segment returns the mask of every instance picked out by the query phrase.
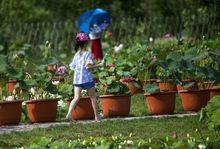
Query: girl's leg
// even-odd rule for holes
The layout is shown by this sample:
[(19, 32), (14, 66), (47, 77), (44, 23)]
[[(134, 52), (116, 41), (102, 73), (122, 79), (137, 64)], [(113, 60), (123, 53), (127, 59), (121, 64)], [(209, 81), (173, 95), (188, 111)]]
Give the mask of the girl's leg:
[(66, 119), (72, 119), (71, 116), (72, 111), (76, 106), (76, 105), (81, 97), (81, 94), (82, 88), (78, 87), (74, 87), (74, 99), (71, 101), (68, 112), (66, 116)]
[(95, 115), (95, 119), (96, 121), (100, 121), (100, 117), (98, 113), (98, 106), (97, 102), (96, 91), (95, 87), (91, 87), (93, 88), (88, 89), (88, 92), (91, 99), (93, 110)]

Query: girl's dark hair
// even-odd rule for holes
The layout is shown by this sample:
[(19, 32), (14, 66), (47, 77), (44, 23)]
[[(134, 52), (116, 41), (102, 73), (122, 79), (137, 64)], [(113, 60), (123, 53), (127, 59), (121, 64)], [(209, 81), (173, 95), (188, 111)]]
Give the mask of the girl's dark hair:
[(86, 43), (88, 41), (79, 41), (75, 40), (75, 44), (74, 48), (76, 52), (78, 51), (79, 47), (82, 48), (83, 48), (83, 47)]

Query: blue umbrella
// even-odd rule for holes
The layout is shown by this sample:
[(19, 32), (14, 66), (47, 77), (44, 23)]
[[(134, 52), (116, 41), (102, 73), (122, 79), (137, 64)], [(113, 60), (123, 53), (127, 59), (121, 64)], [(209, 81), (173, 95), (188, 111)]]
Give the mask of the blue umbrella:
[(108, 12), (102, 9), (98, 8), (95, 9), (86, 11), (79, 17), (78, 22), (78, 27), (80, 31), (88, 33), (98, 33), (104, 31), (111, 23), (111, 19)]

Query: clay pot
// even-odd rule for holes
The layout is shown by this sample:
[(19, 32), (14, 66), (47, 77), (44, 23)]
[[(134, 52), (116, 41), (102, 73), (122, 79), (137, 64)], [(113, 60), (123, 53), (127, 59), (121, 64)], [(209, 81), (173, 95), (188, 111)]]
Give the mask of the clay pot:
[(159, 80), (157, 82), (159, 83), (159, 87), (161, 92), (166, 91), (177, 91), (177, 89), (176, 84), (175, 84), (171, 82), (163, 82)]
[(201, 110), (201, 108), (206, 106), (208, 101), (209, 101), (210, 97), (210, 93), (209, 90), (182, 90), (177, 92), (179, 93), (179, 94), (181, 98), (183, 107), (185, 111), (197, 111)]
[(45, 100), (33, 100), (25, 101), (27, 106), (27, 110), (29, 119), (32, 123), (47, 122), (52, 122), (56, 120), (57, 114), (57, 104), (58, 100), (52, 99), (49, 99)]
[[(95, 116), (94, 113), (91, 100), (90, 97), (82, 97), (78, 102), (75, 108), (72, 112), (72, 114), (71, 114), (73, 119), (78, 120), (94, 119)], [(68, 107), (69, 106), (72, 100), (73, 99), (71, 99), (67, 100)]]
[(144, 84), (149, 83), (158, 83), (157, 80), (158, 79), (148, 79), (143, 81)]
[[(196, 81), (192, 86), (187, 88), (183, 88), (180, 84), (177, 84), (177, 89), (178, 91), (183, 90), (197, 90), (198, 88), (198, 84)], [(185, 83), (189, 83), (194, 81), (193, 80), (185, 80)]]
[(8, 101), (0, 102), (0, 125), (15, 125), (19, 124), (19, 123), (21, 119), (21, 112), (22, 100), (18, 100), (14, 101)]
[(131, 99), (131, 95), (104, 95), (100, 97), (101, 99), (101, 104), (104, 116), (105, 117), (124, 117), (129, 116), (130, 108)]
[[(131, 80), (131, 81), (126, 83), (132, 95), (134, 94), (141, 93), (143, 92), (142, 87), (141, 81), (139, 81)], [(135, 86), (134, 83), (137, 83), (140, 87)]]
[[(18, 81), (16, 80), (9, 80), (6, 85), (8, 93), (13, 93), (13, 92), (15, 88), (14, 87)], [(20, 88), (16, 88), (15, 92), (16, 90), (16, 93), (18, 93), (20, 92)]]
[(220, 95), (220, 86), (213, 86), (210, 90), (210, 99), (217, 95)]
[(209, 82), (198, 82), (198, 89), (208, 89), (212, 88), (212, 84)]
[(64, 77), (60, 76), (54, 76), (52, 79), (52, 81), (55, 81), (64, 82)]
[(146, 98), (146, 100), (147, 106), (151, 114), (157, 114), (155, 115), (166, 114), (173, 114), (175, 109), (175, 96), (176, 92), (172, 91), (168, 92), (164, 92), (152, 93), (154, 94), (147, 93), (145, 94)]

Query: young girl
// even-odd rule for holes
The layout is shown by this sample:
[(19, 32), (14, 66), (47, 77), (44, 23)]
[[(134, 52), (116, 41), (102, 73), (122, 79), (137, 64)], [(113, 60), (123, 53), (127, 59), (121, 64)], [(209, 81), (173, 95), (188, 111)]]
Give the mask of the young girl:
[(91, 73), (91, 69), (101, 67), (104, 65), (101, 63), (97, 65), (94, 65), (93, 62), (91, 53), (88, 51), (86, 51), (86, 43), (87, 43), (89, 39), (86, 33), (82, 32), (78, 32), (76, 36), (75, 41), (75, 49), (77, 52), (69, 66), (71, 70), (74, 70), (74, 99), (71, 101), (68, 112), (66, 116), (66, 120), (72, 120), (71, 114), (73, 109), (77, 106), (76, 105), (81, 97), (81, 93), (82, 89), (87, 90), (89, 95), (91, 99), (92, 105), (94, 112), (96, 121), (100, 121), (100, 118), (98, 112), (98, 108), (96, 94), (95, 85), (92, 72)]

